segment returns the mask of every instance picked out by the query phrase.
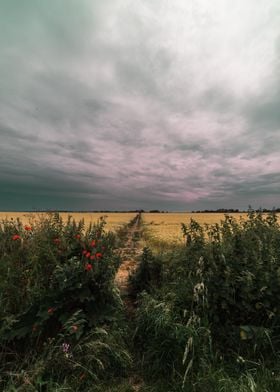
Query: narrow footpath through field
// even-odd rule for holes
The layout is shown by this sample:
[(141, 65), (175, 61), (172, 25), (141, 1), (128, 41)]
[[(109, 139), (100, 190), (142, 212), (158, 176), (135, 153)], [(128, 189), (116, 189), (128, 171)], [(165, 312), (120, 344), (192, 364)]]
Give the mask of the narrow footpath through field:
[(121, 298), (124, 304), (127, 315), (129, 318), (134, 312), (135, 306), (135, 302), (132, 293), (132, 289), (129, 278), (136, 271), (138, 263), (139, 256), (142, 251), (139, 245), (139, 241), (141, 237), (141, 213), (140, 213), (132, 220), (127, 232), (127, 237), (124, 246), (121, 250), (121, 255), (122, 263), (120, 266), (116, 275), (115, 281), (116, 285), (119, 289)]
[[(137, 304), (135, 298), (136, 296), (130, 281), (130, 276), (135, 273), (138, 266), (140, 256), (142, 252), (139, 242), (141, 238), (141, 212), (131, 221), (126, 234), (126, 239), (123, 247), (121, 250), (121, 255), (122, 263), (119, 268), (115, 278), (115, 283), (119, 290), (121, 298), (123, 302), (128, 323), (133, 325), (133, 321)], [(127, 381), (133, 391), (138, 392), (142, 387), (144, 383), (142, 378), (136, 369), (132, 369)], [(130, 349), (130, 351), (134, 363), (135, 355), (133, 344)]]

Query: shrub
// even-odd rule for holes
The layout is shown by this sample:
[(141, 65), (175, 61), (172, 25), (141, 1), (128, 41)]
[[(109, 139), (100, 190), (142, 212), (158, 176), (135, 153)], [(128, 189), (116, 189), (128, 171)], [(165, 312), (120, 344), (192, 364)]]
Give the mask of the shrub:
[(144, 290), (151, 290), (155, 287), (157, 287), (161, 284), (162, 278), (161, 273), (162, 275), (162, 270), (163, 266), (161, 258), (153, 255), (151, 250), (147, 247), (145, 247), (142, 253), (140, 262), (135, 274), (130, 277), (131, 282), (133, 286), (135, 292), (140, 292)]
[[(221, 367), (221, 363), (226, 363), (233, 372), (240, 370), (245, 372), (267, 367), (273, 369), (277, 361), (280, 348), (280, 313), (279, 309), (280, 293), (279, 288), (280, 278), (280, 228), (275, 214), (264, 215), (250, 211), (247, 220), (238, 221), (228, 215), (220, 224), (202, 226), (192, 220), (189, 225), (181, 225), (186, 239), (186, 246), (161, 256), (162, 260), (161, 282), (158, 286), (146, 284), (143, 288), (149, 293), (140, 297), (140, 305), (136, 322), (138, 326), (135, 335), (136, 342), (143, 355), (146, 372), (150, 374), (150, 370), (163, 376), (173, 375), (173, 378), (187, 387), (193, 376), (202, 377), (207, 374), (209, 367)], [(139, 273), (144, 277), (146, 282), (151, 282), (151, 277), (159, 262), (158, 257), (154, 257), (150, 251), (148, 263), (145, 259), (139, 267)], [(156, 369), (150, 366), (151, 361)]]
[[(103, 220), (85, 230), (83, 221), (76, 223), (70, 216), (65, 224), (56, 212), (47, 216), (29, 226), (24, 227), (20, 221), (3, 221), (0, 227), (0, 291), (1, 305), (0, 342), (2, 371), (5, 375), (1, 381), (4, 386), (10, 379), (9, 375), (17, 367), (28, 373), (28, 369), (33, 366), (32, 376), (30, 380), (47, 377), (58, 380), (60, 375), (79, 378), (81, 372), (87, 373), (94, 379), (104, 376), (106, 371), (116, 369), (124, 369), (129, 361), (129, 356), (124, 347), (120, 325), (122, 321), (122, 304), (114, 286), (114, 277), (120, 261), (114, 250), (116, 245), (116, 237), (111, 233), (105, 233)], [(113, 331), (119, 329), (118, 334)]]

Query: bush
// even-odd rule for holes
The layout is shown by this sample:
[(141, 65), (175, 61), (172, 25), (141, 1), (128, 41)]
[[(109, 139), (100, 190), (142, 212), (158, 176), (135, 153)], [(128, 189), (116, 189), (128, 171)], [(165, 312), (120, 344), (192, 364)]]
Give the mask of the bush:
[(280, 296), (279, 286), (280, 282), (280, 228), (274, 213), (265, 216), (260, 213), (249, 212), (247, 220), (238, 221), (228, 215), (220, 224), (202, 226), (192, 220), (189, 225), (181, 225), (186, 239), (186, 247), (175, 250), (162, 256), (161, 283), (157, 286), (148, 284), (160, 261), (150, 253), (148, 262), (143, 260), (139, 270), (148, 282), (143, 287), (148, 293), (140, 297), (140, 305), (136, 322), (138, 326), (136, 330), (135, 338), (144, 359), (145, 370), (149, 375), (151, 368), (150, 362), (154, 364), (153, 372), (165, 376), (172, 375), (174, 379), (186, 386), (187, 390), (191, 379), (206, 376), (210, 368), (220, 368), (224, 362), (231, 372), (249, 372), (268, 367), (273, 370), (277, 362), (280, 348), (280, 312), (279, 308)]
[[(270, 345), (267, 335), (268, 333), (277, 340), (280, 313), (278, 305), (280, 300), (279, 284), (280, 280), (280, 228), (275, 215), (271, 214), (265, 217), (260, 213), (250, 212), (247, 220), (243, 220), (239, 223), (227, 215), (220, 225), (214, 225), (206, 226), (204, 230), (192, 221), (189, 227), (183, 226), (184, 232), (188, 239), (188, 243), (183, 260), (187, 268), (184, 273), (184, 278), (192, 281), (193, 295), (192, 310), (201, 317), (206, 317), (211, 324), (214, 336), (224, 344), (236, 349), (236, 343), (244, 347), (245, 340), (252, 340), (259, 345), (262, 340)], [(237, 341), (237, 337), (242, 339)]]
[(24, 227), (20, 221), (3, 221), (0, 227), (0, 285), (1, 307), (0, 340), (2, 375), (0, 385), (7, 385), (11, 380), (10, 374), (19, 372), (29, 374), (28, 379), (32, 383), (47, 377), (56, 381), (64, 377), (79, 378), (83, 372), (95, 380), (105, 375), (106, 371), (123, 371), (130, 359), (124, 347), (122, 335), (122, 304), (114, 285), (114, 279), (120, 260), (114, 251), (116, 244), (116, 238), (113, 234), (104, 232), (104, 219), (85, 230), (83, 221), (76, 223), (70, 216), (65, 224), (57, 213), (45, 217)]
[(151, 250), (147, 247), (145, 247), (142, 253), (140, 262), (135, 274), (130, 277), (131, 284), (132, 284), (135, 292), (140, 292), (144, 290), (151, 290), (157, 287), (161, 284), (162, 278), (161, 274), (163, 266), (161, 258), (153, 255)]

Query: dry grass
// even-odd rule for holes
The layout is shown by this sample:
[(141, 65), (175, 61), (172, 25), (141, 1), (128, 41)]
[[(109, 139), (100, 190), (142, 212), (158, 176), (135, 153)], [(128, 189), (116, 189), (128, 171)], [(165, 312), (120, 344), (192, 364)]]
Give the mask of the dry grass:
[[(73, 217), (76, 221), (83, 219), (85, 220), (85, 225), (87, 226), (91, 223), (96, 223), (101, 217), (105, 217), (107, 223), (105, 227), (106, 231), (112, 230), (116, 230), (121, 226), (127, 223), (135, 217), (136, 213), (86, 213), (88, 212), (82, 213), (78, 213), (74, 212), (72, 213), (62, 213), (60, 214), (64, 221), (66, 220), (69, 215)], [(28, 224), (33, 220), (39, 218), (46, 213), (40, 213), (18, 212), (0, 212), (0, 221), (4, 219), (14, 219), (19, 218), (24, 224)]]
[[(226, 216), (222, 213), (193, 213), (183, 212), (181, 213), (143, 213), (143, 221), (145, 225), (149, 230), (152, 236), (160, 240), (175, 242), (183, 242), (184, 240), (181, 230), (181, 223), (189, 223), (191, 218), (192, 218), (201, 224), (209, 224), (218, 223)], [(228, 215), (234, 216), (238, 220), (241, 216), (246, 219), (247, 213), (233, 213)]]

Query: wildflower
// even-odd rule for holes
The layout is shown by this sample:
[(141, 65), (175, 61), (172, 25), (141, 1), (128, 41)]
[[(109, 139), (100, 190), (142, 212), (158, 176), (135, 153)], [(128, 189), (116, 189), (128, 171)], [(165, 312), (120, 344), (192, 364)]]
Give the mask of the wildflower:
[(61, 242), (59, 238), (55, 238), (54, 240), (53, 238), (53, 242), (56, 244), (59, 244)]
[(98, 258), (98, 259), (102, 257), (102, 253), (98, 252), (96, 254), (96, 258)]
[(96, 242), (97, 241), (93, 240), (91, 242), (91, 247), (95, 247), (96, 246)]
[(83, 250), (82, 254), (85, 255), (87, 252), (87, 250)]
[(89, 258), (91, 254), (90, 252), (87, 252), (85, 256), (87, 258)]
[(14, 236), (13, 234), (12, 240), (16, 241), (14, 240), (20, 240), (21, 237), (19, 235), (15, 234)]
[(81, 238), (80, 234), (77, 234), (75, 237), (76, 239), (80, 239)]
[(64, 353), (68, 353), (70, 346), (69, 344), (65, 343), (63, 343), (62, 346), (62, 350)]
[(47, 312), (49, 313), (47, 314), (53, 314), (53, 313), (55, 309), (56, 308), (50, 307)]
[(91, 271), (92, 269), (92, 265), (89, 263), (88, 262), (85, 266), (85, 270), (87, 271)]
[(92, 260), (96, 259), (95, 258), (95, 255), (91, 255), (90, 258)]
[(102, 246), (102, 250), (104, 251), (106, 249), (105, 246)]
[(31, 231), (32, 229), (32, 227), (27, 225), (25, 225), (24, 229), (27, 231)]
[(72, 331), (75, 332), (78, 330), (78, 326), (77, 325), (73, 325), (72, 327)]

